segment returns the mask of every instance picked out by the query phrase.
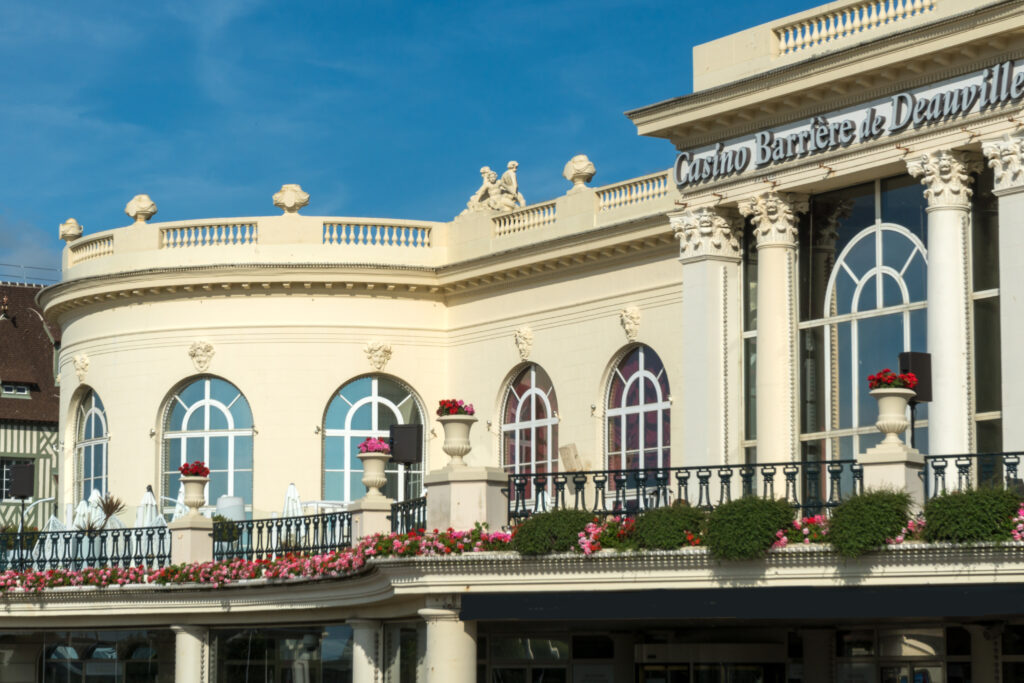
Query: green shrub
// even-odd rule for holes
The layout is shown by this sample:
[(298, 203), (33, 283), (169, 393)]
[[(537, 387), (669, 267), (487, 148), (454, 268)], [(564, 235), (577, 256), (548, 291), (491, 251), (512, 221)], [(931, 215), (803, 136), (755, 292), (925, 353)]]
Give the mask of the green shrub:
[(885, 545), (887, 539), (897, 537), (906, 524), (909, 516), (910, 497), (908, 493), (888, 490), (875, 490), (856, 495), (846, 500), (836, 507), (829, 523), (828, 539), (839, 554), (848, 557), (855, 557)]
[(959, 543), (1005, 540), (1010, 538), (1010, 524), (1019, 507), (1020, 499), (1017, 492), (989, 487), (961, 492), (944, 493), (928, 501), (924, 509), (926, 524), (924, 530), (925, 539), (929, 541), (943, 541)]
[[(214, 542), (229, 543), (237, 541), (241, 535), (241, 531), (237, 525), (231, 520), (219, 514), (214, 514), (211, 518), (215, 524), (213, 535)], [(215, 523), (227, 523), (219, 526)]]
[(580, 510), (560, 509), (533, 515), (515, 529), (511, 544), (512, 549), (523, 555), (540, 555), (556, 552), (570, 551), (578, 548), (578, 535), (593, 518), (593, 514)]
[(649, 549), (675, 549), (690, 545), (686, 537), (687, 531), (695, 535), (702, 533), (707, 516), (706, 511), (682, 504), (650, 509), (638, 517), (633, 528), (633, 534), (637, 547)]
[(790, 524), (794, 518), (794, 509), (787, 501), (752, 497), (746, 497), (721, 505), (708, 515), (705, 542), (714, 558), (730, 560), (752, 559), (764, 556), (776, 538), (776, 532)]

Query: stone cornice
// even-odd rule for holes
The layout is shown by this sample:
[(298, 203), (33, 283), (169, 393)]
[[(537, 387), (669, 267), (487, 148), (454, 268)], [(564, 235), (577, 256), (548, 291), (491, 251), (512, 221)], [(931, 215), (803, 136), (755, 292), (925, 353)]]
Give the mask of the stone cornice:
[(170, 624), (187, 614), (191, 623), (243, 623), (271, 618), (282, 623), (343, 618), (390, 618), (414, 616), (430, 596), (442, 594), (487, 593), (529, 593), (566, 590), (619, 591), (627, 584), (630, 590), (796, 586), (862, 586), (985, 583), (1024, 583), (1024, 543), (961, 545), (906, 543), (853, 559), (842, 559), (826, 545), (795, 546), (770, 552), (765, 559), (742, 562), (726, 562), (713, 559), (705, 548), (634, 552), (602, 551), (588, 558), (574, 553), (529, 558), (507, 551), (447, 557), (372, 558), (360, 573), (335, 579), (270, 581), (263, 579), (237, 582), (220, 588), (188, 585), (48, 589), (40, 593), (5, 593), (0, 599), (0, 613), (20, 626), (109, 624), (113, 617), (126, 624)]
[[(963, 33), (965, 21), (978, 28), (1017, 16), (1024, 2), (1013, 0), (942, 20), (833, 53), (821, 55), (716, 87), (667, 100), (626, 112), (643, 134), (668, 138), (678, 145), (692, 147), (836, 110), (858, 103), (977, 70), (990, 63), (992, 53), (1007, 58), (1024, 57), (1024, 50), (1005, 51), (1005, 39), (993, 42), (990, 30), (971, 41), (951, 46), (958, 55), (922, 51), (908, 59), (900, 59), (866, 70), (859, 69), (866, 61), (935, 42), (945, 37)], [(731, 109), (725, 114), (714, 109), (717, 104), (740, 101), (744, 98), (753, 98), (749, 104)], [(804, 82), (826, 74), (830, 75), (848, 69), (856, 69), (855, 73), (810, 84)], [(704, 112), (705, 116), (674, 125), (671, 120), (688, 112)], [(646, 130), (659, 122), (663, 125), (656, 130)]]

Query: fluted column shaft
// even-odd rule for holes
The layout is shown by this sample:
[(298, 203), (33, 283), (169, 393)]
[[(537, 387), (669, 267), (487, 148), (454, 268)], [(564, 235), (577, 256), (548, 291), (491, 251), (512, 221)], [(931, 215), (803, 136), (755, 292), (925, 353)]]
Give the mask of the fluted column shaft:
[(973, 427), (970, 400), (970, 289), (968, 260), (970, 252), (970, 171), (979, 169), (981, 165), (959, 152), (938, 151), (908, 162), (908, 170), (912, 176), (920, 178), (928, 201), (927, 214), (928, 258), (927, 289), (928, 308), (927, 325), (928, 351), (931, 355), (932, 379), (932, 402), (929, 408), (929, 451), (933, 454), (957, 454), (971, 452), (973, 443)]
[(807, 210), (807, 197), (802, 195), (769, 192), (740, 203), (740, 211), (751, 219), (755, 233), (758, 253), (756, 394), (757, 398), (757, 461), (762, 462), (793, 461), (799, 459), (798, 378), (797, 356), (798, 320), (796, 288), (797, 214)]

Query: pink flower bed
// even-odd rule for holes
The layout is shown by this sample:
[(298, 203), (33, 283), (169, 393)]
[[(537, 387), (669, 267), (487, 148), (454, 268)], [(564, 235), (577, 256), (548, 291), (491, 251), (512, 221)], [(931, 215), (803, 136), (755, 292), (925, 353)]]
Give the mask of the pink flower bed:
[(320, 555), (304, 556), (286, 555), (270, 560), (253, 560), (239, 559), (167, 566), (159, 569), (140, 567), (120, 568), (86, 568), (79, 571), (61, 569), (41, 571), (31, 570), (21, 572), (10, 570), (0, 573), (0, 592), (15, 591), (36, 592), (60, 586), (91, 586), (102, 587), (133, 584), (205, 584), (215, 589), (244, 579), (337, 578), (359, 571), (370, 557), (400, 557), (437, 556), (507, 549), (512, 535), (506, 532), (490, 532), (478, 527), (471, 531), (458, 531), (451, 529), (444, 531), (379, 534), (365, 537), (351, 547)]
[(794, 520), (791, 526), (776, 532), (776, 538), (771, 547), (776, 548), (783, 548), (792, 543), (799, 543), (806, 544), (827, 542), (828, 526), (828, 519), (823, 515), (815, 515), (810, 517)]

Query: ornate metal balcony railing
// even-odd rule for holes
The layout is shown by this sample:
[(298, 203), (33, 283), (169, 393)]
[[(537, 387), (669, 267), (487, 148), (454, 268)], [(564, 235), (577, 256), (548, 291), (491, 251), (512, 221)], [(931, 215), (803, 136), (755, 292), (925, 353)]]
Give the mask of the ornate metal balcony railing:
[(1024, 490), (1024, 482), (1021, 481), (1019, 468), (1024, 452), (1000, 452), (994, 453), (947, 455), (933, 455), (925, 456), (925, 465), (922, 474), (924, 482), (926, 500), (949, 490), (962, 491), (978, 486), (991, 486)]
[(426, 528), (426, 519), (427, 501), (425, 496), (417, 498), (393, 503), (391, 507), (391, 531), (397, 533), (406, 533), (411, 530), (422, 529)]
[(48, 532), (27, 531), (11, 533), (0, 533), (0, 571), (9, 570), (23, 571), (29, 569), (40, 570), (65, 569), (78, 570), (88, 567), (117, 567), (144, 566), (156, 568), (169, 564), (171, 557), (171, 532), (165, 527), (145, 527), (94, 531), (77, 530)]
[(214, 560), (241, 558), (252, 560), (272, 558), (288, 554), (302, 555), (319, 554), (351, 546), (352, 538), (352, 520), (350, 512), (334, 512), (314, 515), (254, 520), (214, 522), (213, 534)]
[(635, 515), (646, 509), (670, 505), (682, 500), (692, 506), (708, 509), (742, 496), (755, 495), (771, 498), (783, 497), (805, 515), (821, 513), (839, 504), (844, 498), (863, 490), (863, 469), (853, 459), (820, 462), (759, 463), (750, 465), (725, 465), (509, 475), (508, 516), (510, 525), (522, 521), (533, 513), (562, 508), (570, 508), (591, 511), (598, 515), (609, 514)]

